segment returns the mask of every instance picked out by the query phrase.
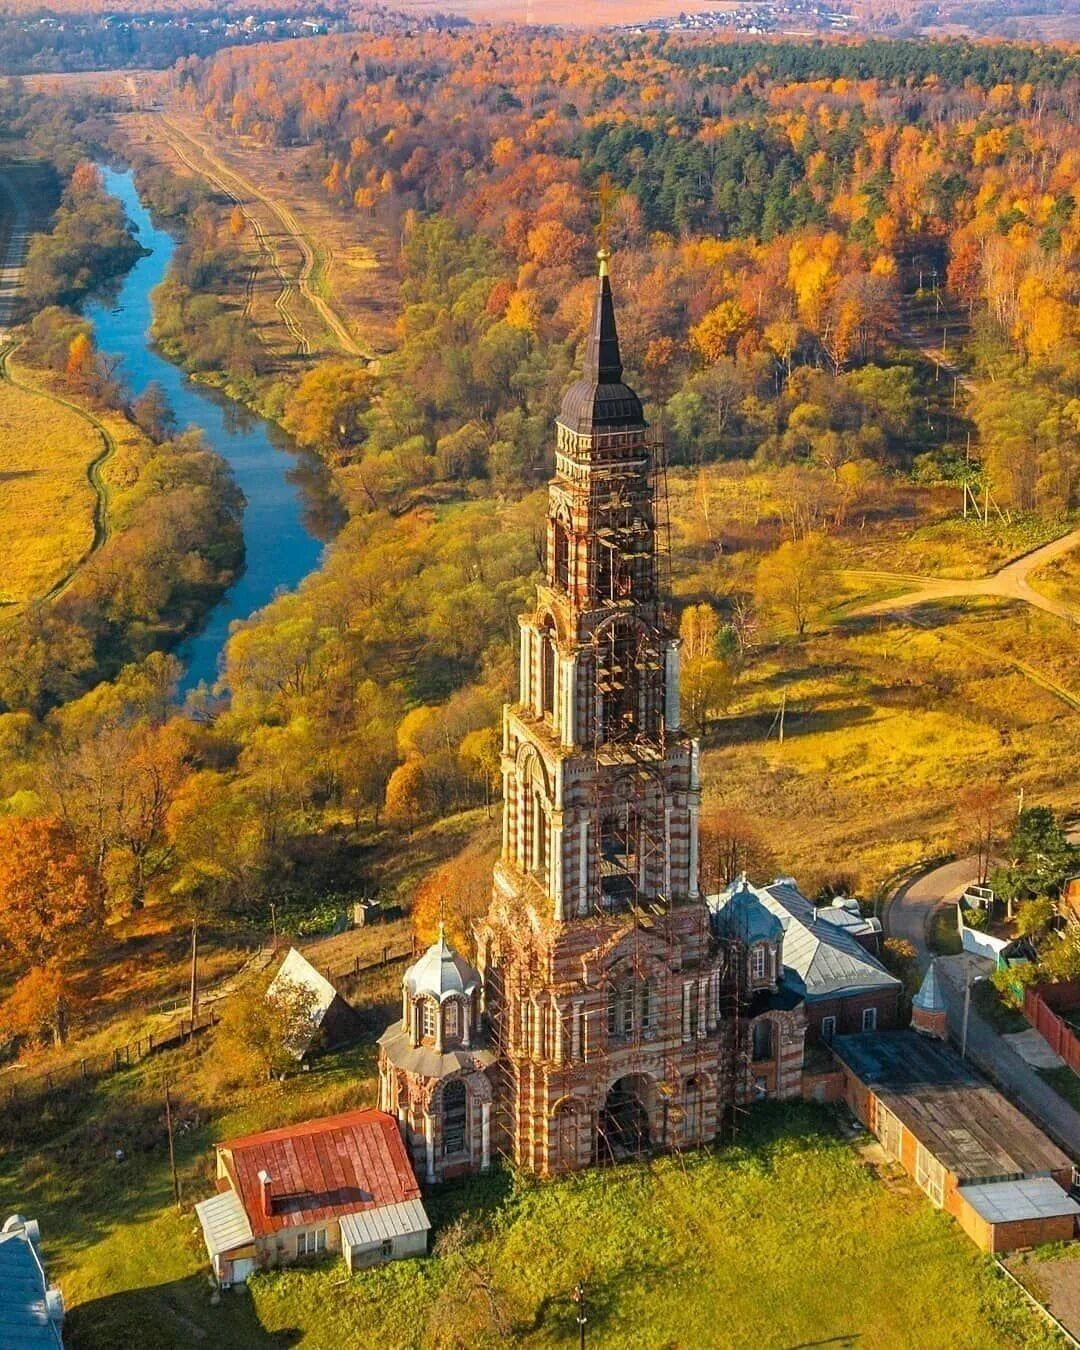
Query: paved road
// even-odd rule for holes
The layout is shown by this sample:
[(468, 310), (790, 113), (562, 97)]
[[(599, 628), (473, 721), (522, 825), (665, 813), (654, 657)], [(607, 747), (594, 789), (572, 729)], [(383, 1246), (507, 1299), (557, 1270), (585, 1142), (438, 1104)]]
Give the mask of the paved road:
[(902, 885), (887, 904), (884, 913), (884, 925), (889, 936), (906, 939), (917, 951), (920, 973), (925, 972), (932, 958), (927, 939), (929, 923), (934, 912), (943, 905), (957, 900), (967, 885), (978, 878), (978, 861), (974, 855), (941, 866)]
[[(1080, 1115), (1048, 1085), (974, 1009), (969, 1009), (968, 1052), (973, 1063), (1000, 1086), (1007, 1095), (1020, 1104), (1073, 1159), (1080, 1164)], [(928, 924), (938, 907), (956, 900), (967, 885), (978, 877), (978, 860), (973, 856), (949, 862), (900, 886), (883, 910), (883, 925), (888, 936), (904, 938), (916, 948), (920, 971), (925, 971), (932, 957), (927, 941)], [(950, 1036), (959, 1046), (962, 1036), (963, 986), (966, 978), (991, 973), (990, 961), (968, 955), (937, 958), (947, 1005)], [(1072, 831), (1069, 838), (1080, 843), (1080, 832)]]
[(8, 198), (12, 207), (12, 228), (0, 268), (0, 340), (6, 337), (12, 323), (21, 283), (25, 255), (29, 240), (28, 218), (24, 203), (5, 178), (0, 177), (0, 193)]
[(1080, 611), (1075, 605), (1043, 595), (1029, 583), (1030, 575), (1080, 546), (1080, 528), (1008, 564), (990, 576), (970, 579), (917, 578), (909, 574), (856, 570), (845, 572), (847, 576), (885, 582), (902, 583), (910, 588), (893, 598), (869, 602), (846, 611), (852, 615), (872, 615), (907, 609), (936, 600), (977, 596), (989, 596), (1023, 601), (1074, 624), (1080, 625)]
[[(967, 1049), (970, 1060), (1002, 1089), (1004, 1093), (1022, 1106), (1076, 1163), (1080, 1163), (1080, 1115), (1024, 1061), (974, 1009), (969, 1009)], [(963, 1032), (963, 991), (965, 979), (989, 975), (993, 965), (989, 960), (965, 955), (939, 958), (936, 969), (943, 978), (940, 983), (947, 1007), (949, 1033), (959, 1047)]]

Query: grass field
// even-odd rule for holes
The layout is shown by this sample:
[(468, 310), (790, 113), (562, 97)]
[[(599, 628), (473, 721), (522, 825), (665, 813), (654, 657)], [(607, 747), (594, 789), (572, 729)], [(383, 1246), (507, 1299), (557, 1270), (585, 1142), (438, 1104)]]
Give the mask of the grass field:
[[(93, 542), (95, 495), (87, 476), (89, 464), (104, 451), (102, 436), (89, 421), (45, 396), (2, 380), (0, 384), (0, 444), (4, 445), (0, 473), (0, 531), (4, 537), (5, 562), (0, 583), (0, 604), (21, 604), (42, 596), (80, 561)], [(27, 373), (15, 365), (12, 373), (21, 381)]]
[[(215, 1347), (298, 1346), (321, 1350), (360, 1346), (571, 1345), (577, 1336), (569, 1293), (578, 1279), (587, 1283), (590, 1346), (791, 1346), (825, 1342), (880, 1347), (1035, 1347), (1053, 1344), (1013, 1290), (902, 1173), (868, 1160), (836, 1135), (828, 1109), (800, 1107), (756, 1110), (735, 1146), (537, 1185), (502, 1174), (435, 1194), (428, 1202), (441, 1255), (348, 1277), (340, 1263), (264, 1276), (213, 1306), (196, 1220), (173, 1209), (160, 1115), (159, 1075), (170, 1072), (181, 1127), (177, 1154), (187, 1202), (211, 1192), (211, 1139), (369, 1100), (372, 1084), (370, 1050), (336, 1056), (316, 1072), (288, 1083), (238, 1090), (212, 1083), (213, 1053), (207, 1041), (186, 1061), (178, 1052), (103, 1083), (65, 1127), (0, 1158), (0, 1191), (41, 1222), (50, 1274), (62, 1285), (70, 1310), (64, 1339), (73, 1350), (105, 1350), (143, 1343), (152, 1326), (155, 1350), (204, 1344)], [(198, 1084), (218, 1103), (211, 1121), (193, 1094)], [(454, 1245), (437, 1235), (464, 1215), (465, 1228)], [(125, 1147), (125, 1163), (111, 1160), (115, 1147)]]
[[(1006, 782), (1025, 789), (1028, 799), (1064, 809), (1075, 805), (1075, 785), (1070, 767), (1080, 749), (1080, 720), (1071, 706), (1012, 667), (1009, 658), (1020, 657), (1072, 690), (1080, 689), (1080, 653), (1067, 623), (1024, 606), (984, 601), (968, 605), (926, 607), (926, 630), (887, 619), (852, 621), (812, 633), (802, 642), (773, 643), (754, 655), (727, 716), (717, 721), (704, 741), (703, 774), (706, 800), (745, 810), (759, 822), (764, 838), (784, 841), (774, 865), (812, 890), (829, 881), (866, 896), (893, 871), (966, 845), (957, 808), (962, 792), (974, 782)], [(785, 738), (780, 744), (778, 714), (784, 702)]]

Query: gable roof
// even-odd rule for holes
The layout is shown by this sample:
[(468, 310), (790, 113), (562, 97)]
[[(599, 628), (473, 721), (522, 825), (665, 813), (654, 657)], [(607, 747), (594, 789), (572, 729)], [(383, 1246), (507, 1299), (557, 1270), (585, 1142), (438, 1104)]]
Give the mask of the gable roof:
[(844, 928), (820, 918), (813, 903), (802, 895), (790, 880), (784, 879), (757, 891), (761, 901), (780, 921), (783, 927), (783, 979), (802, 993), (808, 1000), (858, 992), (901, 988), (901, 983)]
[(0, 1231), (0, 1346), (20, 1350), (37, 1350), (42, 1347), (52, 1350), (62, 1346), (60, 1327), (63, 1305), (56, 1291), (51, 1290), (35, 1243), (36, 1227), (29, 1225), (19, 1216), (11, 1216)]
[(290, 949), (267, 990), (267, 996), (271, 997), (284, 983), (292, 983), (310, 992), (315, 999), (312, 1011), (312, 1020), (317, 1028), (338, 994), (334, 986), (295, 948)]
[[(364, 1109), (229, 1140), (217, 1145), (229, 1178), (241, 1201), (254, 1237), (264, 1236), (277, 1231), (417, 1198), (421, 1194), (394, 1117), (382, 1111)], [(272, 1203), (270, 1216), (263, 1212), (259, 1171), (269, 1173)]]

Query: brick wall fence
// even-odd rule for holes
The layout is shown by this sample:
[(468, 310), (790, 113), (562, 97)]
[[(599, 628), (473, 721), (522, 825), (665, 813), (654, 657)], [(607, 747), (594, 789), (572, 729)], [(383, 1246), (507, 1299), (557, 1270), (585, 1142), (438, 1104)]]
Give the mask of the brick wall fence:
[(1031, 985), (1025, 991), (1024, 1015), (1069, 1067), (1080, 1075), (1080, 1037), (1059, 1013), (1080, 1009), (1080, 980), (1055, 984)]

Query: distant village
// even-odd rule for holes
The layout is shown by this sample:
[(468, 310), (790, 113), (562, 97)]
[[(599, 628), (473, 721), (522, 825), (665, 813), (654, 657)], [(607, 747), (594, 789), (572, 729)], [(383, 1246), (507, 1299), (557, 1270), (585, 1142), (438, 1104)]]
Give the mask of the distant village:
[(790, 0), (790, 3), (774, 4), (770, 3), (748, 4), (735, 9), (694, 11), (624, 26), (635, 31), (697, 31), (718, 30), (750, 35), (780, 34), (809, 36), (813, 34), (853, 32), (856, 25), (852, 15), (812, 0)]

